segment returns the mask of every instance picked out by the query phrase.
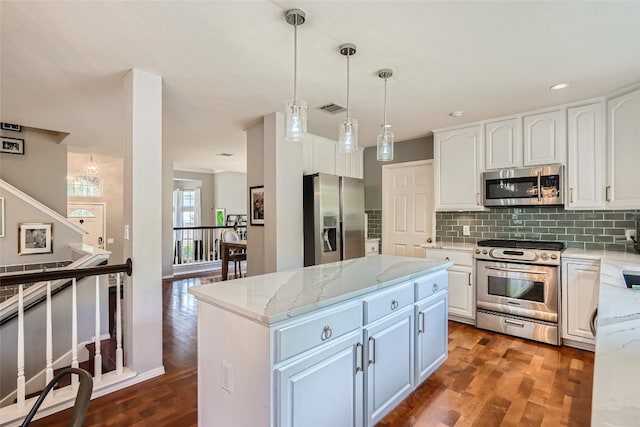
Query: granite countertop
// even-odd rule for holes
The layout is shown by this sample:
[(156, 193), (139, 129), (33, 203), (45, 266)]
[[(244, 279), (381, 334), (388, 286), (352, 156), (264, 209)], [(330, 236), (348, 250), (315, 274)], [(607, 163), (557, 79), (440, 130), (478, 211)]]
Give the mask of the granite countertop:
[(595, 360), (592, 407), (592, 427), (617, 426), (622, 427), (637, 425), (640, 418), (640, 292), (626, 288), (622, 274), (623, 270), (640, 270), (640, 254), (608, 251), (586, 251), (570, 249), (563, 252), (562, 258), (576, 258), (600, 260), (600, 283), (596, 337)]
[(367, 257), (244, 278), (193, 287), (188, 290), (200, 301), (223, 308), (263, 324), (268, 325), (344, 301), (430, 272), (449, 267), (453, 263), (432, 260), (384, 255), (372, 255)]

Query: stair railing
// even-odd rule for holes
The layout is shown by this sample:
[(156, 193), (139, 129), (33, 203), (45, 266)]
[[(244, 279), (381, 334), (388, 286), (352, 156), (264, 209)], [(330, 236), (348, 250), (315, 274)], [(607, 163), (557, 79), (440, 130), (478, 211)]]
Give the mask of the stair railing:
[[(53, 360), (53, 341), (52, 302), (51, 297), (52, 281), (71, 279), (72, 301), (71, 305), (72, 323), (71, 340), (72, 344), (71, 353), (71, 368), (79, 369), (78, 350), (78, 315), (77, 280), (89, 277), (95, 277), (95, 337), (94, 380), (96, 384), (100, 384), (102, 380), (102, 360), (100, 340), (101, 333), (100, 298), (100, 275), (116, 274), (116, 375), (122, 374), (123, 370), (121, 287), (122, 273), (132, 276), (132, 262), (129, 258), (124, 264), (100, 266), (95, 267), (26, 273), (10, 274), (0, 276), (0, 287), (18, 285), (17, 336), (17, 377), (16, 402), (18, 411), (25, 410), (26, 392), (25, 363), (25, 326), (24, 285), (29, 283), (46, 282), (46, 352), (45, 383), (49, 383), (54, 379)], [(78, 375), (72, 375), (71, 390), (77, 390), (78, 384)], [(53, 391), (49, 397), (56, 396)]]
[(220, 237), (223, 230), (231, 228), (237, 231), (243, 241), (246, 239), (246, 225), (237, 225), (219, 226), (173, 227), (174, 254), (173, 261), (174, 266), (193, 264), (213, 263), (221, 260), (220, 243)]

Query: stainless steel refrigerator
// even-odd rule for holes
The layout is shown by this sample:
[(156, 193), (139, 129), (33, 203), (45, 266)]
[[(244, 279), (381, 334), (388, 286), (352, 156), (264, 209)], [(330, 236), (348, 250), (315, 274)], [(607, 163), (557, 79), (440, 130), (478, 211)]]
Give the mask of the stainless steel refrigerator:
[(303, 184), (304, 194), (303, 198), (304, 212), (304, 265), (308, 266), (333, 262), (361, 257), (365, 257), (364, 212), (364, 180), (325, 174), (305, 175)]

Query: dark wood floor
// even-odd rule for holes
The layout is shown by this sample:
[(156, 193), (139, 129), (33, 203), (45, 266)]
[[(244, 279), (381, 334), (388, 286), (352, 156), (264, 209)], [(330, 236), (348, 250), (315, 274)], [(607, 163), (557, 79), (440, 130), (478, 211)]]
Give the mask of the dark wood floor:
[[(476, 329), (468, 326), (449, 321), (449, 357), (446, 363), (409, 397), (379, 423), (378, 427), (433, 427), (562, 426), (580, 427), (590, 425), (593, 366), (593, 353), (563, 347), (558, 348)], [(92, 401), (84, 426), (197, 426), (197, 390), (196, 303), (187, 290), (191, 286), (214, 281), (209, 276), (163, 282), (164, 301), (164, 357), (165, 375)], [(33, 423), (34, 426), (66, 426), (71, 411), (65, 411)]]

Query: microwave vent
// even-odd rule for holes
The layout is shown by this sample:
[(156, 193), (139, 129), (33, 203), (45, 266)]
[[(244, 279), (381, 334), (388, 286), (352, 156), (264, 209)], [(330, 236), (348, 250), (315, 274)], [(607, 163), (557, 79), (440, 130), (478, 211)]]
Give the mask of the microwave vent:
[(346, 111), (346, 108), (340, 105), (334, 103), (330, 103), (322, 106), (318, 108), (318, 109), (326, 112), (332, 114), (337, 114)]

